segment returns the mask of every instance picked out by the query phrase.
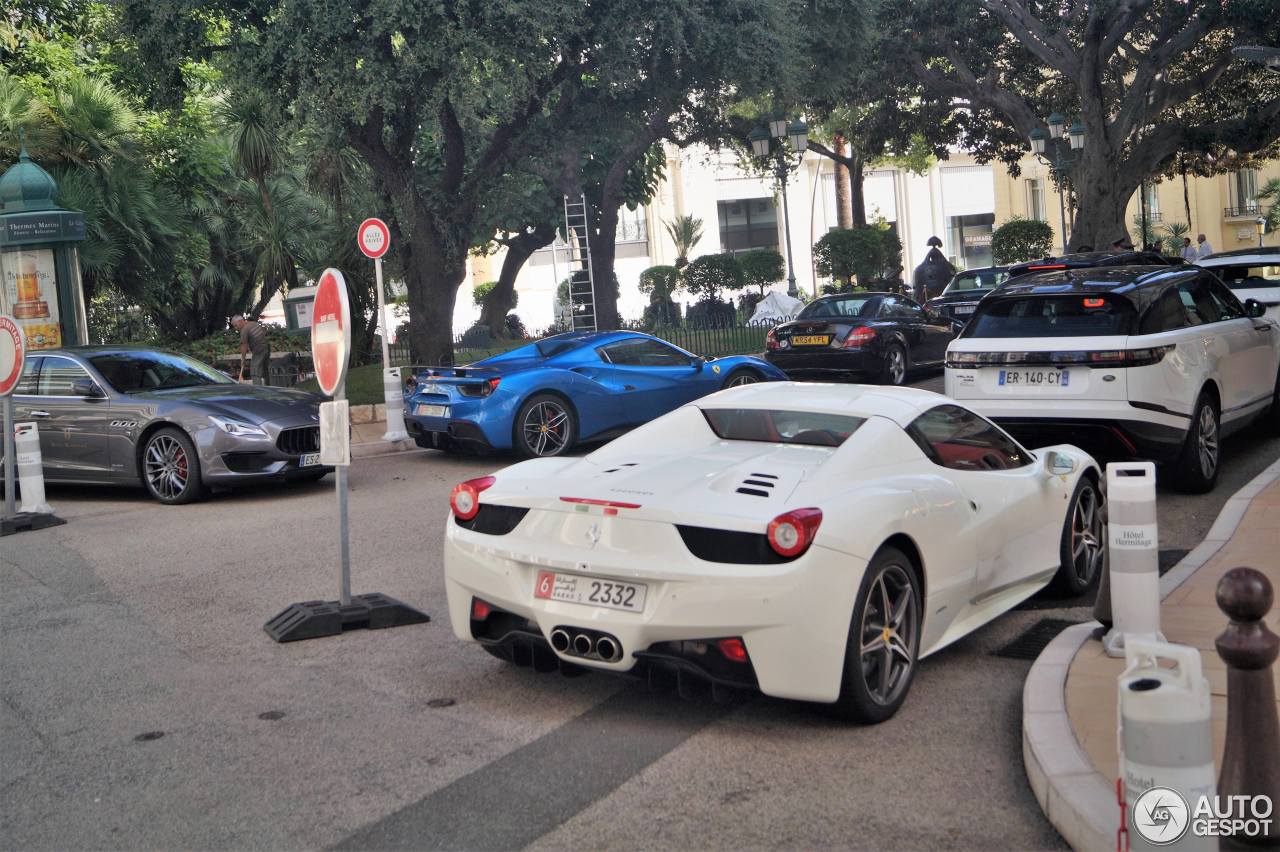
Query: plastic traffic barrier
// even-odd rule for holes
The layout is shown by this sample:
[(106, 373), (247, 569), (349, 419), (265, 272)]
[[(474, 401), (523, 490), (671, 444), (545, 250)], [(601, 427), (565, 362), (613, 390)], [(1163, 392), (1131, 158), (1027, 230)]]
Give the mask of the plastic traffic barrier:
[(1102, 640), (1106, 653), (1113, 657), (1123, 657), (1125, 645), (1130, 635), (1149, 640), (1163, 640), (1160, 630), (1160, 602), (1158, 556), (1158, 531), (1155, 496), (1155, 466), (1152, 462), (1109, 463), (1106, 468), (1109, 513), (1108, 538), (1109, 585), (1113, 625)]
[(409, 439), (404, 420), (404, 388), (400, 368), (396, 367), (384, 368), (383, 375), (386, 428), (382, 441), (391, 442)]
[(15, 456), (21, 500), (20, 511), (24, 513), (52, 513), (53, 509), (46, 503), (38, 426), (35, 422), (15, 423)]
[[(1201, 796), (1214, 797), (1216, 785), (1213, 752), (1210, 685), (1202, 673), (1200, 653), (1193, 647), (1139, 638), (1131, 634), (1126, 638), (1126, 668), (1119, 678), (1119, 720), (1118, 735), (1119, 767), (1128, 813), (1128, 835), (1131, 849), (1217, 850), (1217, 838), (1198, 836), (1189, 828), (1192, 812)], [(1161, 802), (1159, 793), (1143, 796), (1162, 789), (1176, 792), (1182, 801), (1181, 809), (1172, 795)], [(1174, 663), (1172, 668), (1160, 665), (1161, 661)], [(1174, 832), (1185, 832), (1174, 842)]]

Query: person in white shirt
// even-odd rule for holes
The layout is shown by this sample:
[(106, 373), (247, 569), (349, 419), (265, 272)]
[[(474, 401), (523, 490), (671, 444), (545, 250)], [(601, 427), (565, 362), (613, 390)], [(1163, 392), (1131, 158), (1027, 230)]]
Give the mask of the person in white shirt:
[(1198, 258), (1202, 258), (1213, 253), (1212, 247), (1202, 232), (1197, 238), (1198, 248)]
[(1183, 244), (1181, 251), (1181, 256), (1183, 260), (1189, 263), (1193, 263), (1198, 257), (1197, 249), (1192, 244), (1190, 238), (1184, 237)]

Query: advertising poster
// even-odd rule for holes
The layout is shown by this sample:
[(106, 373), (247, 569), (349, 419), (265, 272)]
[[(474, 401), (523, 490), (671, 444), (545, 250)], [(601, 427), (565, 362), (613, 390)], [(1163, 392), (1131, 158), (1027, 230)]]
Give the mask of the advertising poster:
[(4, 306), (23, 329), (28, 349), (33, 350), (58, 348), (62, 344), (60, 319), (57, 295), (54, 253), (52, 249), (29, 249), (7, 252), (3, 255), (4, 293)]

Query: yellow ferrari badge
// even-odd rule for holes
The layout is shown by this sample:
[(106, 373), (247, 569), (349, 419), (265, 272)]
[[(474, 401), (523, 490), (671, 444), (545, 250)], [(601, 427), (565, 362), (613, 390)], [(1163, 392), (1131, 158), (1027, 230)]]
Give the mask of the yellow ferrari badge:
[(719, 365), (714, 365), (713, 364), (712, 369), (714, 373), (718, 374), (722, 371)]

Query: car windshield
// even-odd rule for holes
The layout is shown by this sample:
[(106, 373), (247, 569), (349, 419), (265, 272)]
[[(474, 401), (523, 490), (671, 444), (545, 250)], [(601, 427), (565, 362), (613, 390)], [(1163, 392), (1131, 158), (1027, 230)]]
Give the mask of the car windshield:
[(851, 436), (866, 419), (859, 417), (815, 412), (738, 408), (707, 408), (703, 413), (710, 427), (719, 438), (727, 440), (811, 445), (816, 446), (837, 447)]
[(1002, 283), (1009, 276), (1005, 269), (981, 269), (962, 272), (956, 275), (946, 289), (944, 295), (960, 292), (991, 289)]
[(1280, 258), (1276, 264), (1257, 266), (1242, 265), (1234, 266), (1217, 266), (1209, 267), (1217, 276), (1233, 290), (1248, 290), (1268, 288), (1280, 288)]
[(1136, 319), (1136, 312), (1131, 302), (1124, 298), (1110, 294), (1077, 294), (1033, 295), (1022, 297), (984, 300), (962, 333), (963, 338), (1005, 338), (1110, 336), (1132, 334)]
[(112, 353), (90, 356), (88, 360), (117, 392), (129, 394), (137, 392), (235, 383), (232, 379), (211, 367), (187, 356), (165, 352), (137, 351)]
[(823, 299), (809, 303), (798, 315), (797, 319), (831, 318), (850, 317), (868, 317), (873, 316), (879, 303), (879, 297), (851, 296), (844, 298)]

